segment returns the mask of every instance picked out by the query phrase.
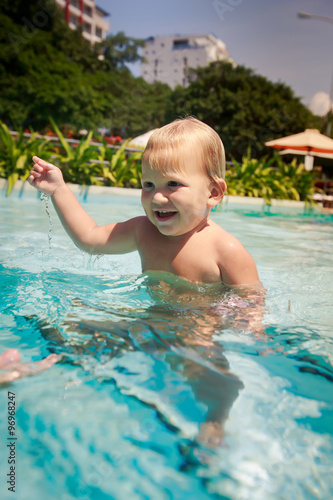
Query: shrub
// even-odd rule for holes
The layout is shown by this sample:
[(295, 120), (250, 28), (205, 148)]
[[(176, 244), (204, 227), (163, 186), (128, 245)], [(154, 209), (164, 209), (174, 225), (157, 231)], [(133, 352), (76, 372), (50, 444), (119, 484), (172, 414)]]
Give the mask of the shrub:
[(234, 161), (234, 166), (226, 171), (226, 180), (228, 188), (228, 194), (238, 196), (262, 197), (269, 206), (273, 198), (278, 199), (286, 199), (304, 201), (309, 204), (314, 203), (312, 197), (315, 191), (315, 172), (311, 172), (305, 171), (303, 164), (297, 165), (297, 159), (293, 160), (290, 164), (286, 164), (277, 154), (268, 160), (266, 156), (260, 159), (251, 158), (251, 152), (249, 149), (246, 156), (244, 156), (241, 163)]
[(105, 184), (110, 186), (125, 187), (132, 187), (136, 188), (140, 186), (141, 168), (141, 162), (142, 152), (128, 153), (125, 149), (129, 141), (125, 141), (118, 150), (111, 149), (108, 145), (104, 138), (101, 137), (102, 145), (98, 147), (98, 152), (97, 157), (102, 169), (102, 176), (105, 180)]
[(42, 156), (47, 161), (52, 154), (49, 147), (49, 141), (37, 138), (34, 132), (28, 139), (24, 137), (23, 130), (19, 131), (17, 137), (13, 136), (6, 125), (0, 122), (0, 177), (4, 177), (8, 180), (7, 193), (8, 197), (17, 180), (27, 181), (32, 165), (32, 155)]

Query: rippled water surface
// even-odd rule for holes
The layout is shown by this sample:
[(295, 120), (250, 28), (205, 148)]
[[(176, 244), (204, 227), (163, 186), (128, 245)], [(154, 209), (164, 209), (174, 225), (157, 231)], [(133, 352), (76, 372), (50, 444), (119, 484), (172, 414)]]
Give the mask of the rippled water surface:
[[(62, 361), (36, 376), (18, 380), (0, 389), (2, 450), (0, 457), (1, 474), (9, 472), (7, 445), (7, 390), (16, 394), (17, 496), (20, 500), (125, 499), (241, 499), (258, 500), (299, 499), (327, 499), (333, 497), (333, 407), (332, 260), (333, 226), (331, 217), (317, 216), (270, 215), (229, 208), (212, 216), (214, 220), (238, 237), (255, 258), (266, 293), (265, 305), (260, 306), (256, 297), (239, 295), (223, 286), (190, 284), (165, 273), (142, 274), (137, 253), (117, 256), (90, 257), (77, 250), (63, 230), (51, 206), (52, 231), (42, 202), (38, 198), (0, 198), (1, 220), (0, 264), (1, 268), (1, 352), (12, 347), (19, 349), (25, 362), (37, 361), (54, 352), (63, 354)], [(101, 224), (142, 214), (139, 199), (113, 196), (86, 203), (85, 208)], [(15, 498), (2, 484), (1, 498)], [(223, 445), (212, 447), (210, 441), (217, 436)], [(212, 422), (219, 422), (218, 432)]]

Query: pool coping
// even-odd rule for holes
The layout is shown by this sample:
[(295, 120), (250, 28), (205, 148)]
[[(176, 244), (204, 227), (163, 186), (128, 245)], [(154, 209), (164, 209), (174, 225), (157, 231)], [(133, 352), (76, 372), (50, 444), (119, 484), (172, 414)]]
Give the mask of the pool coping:
[[(141, 189), (116, 187), (98, 186), (85, 186), (74, 184), (69, 184), (70, 187), (74, 194), (80, 198), (87, 199), (88, 195), (98, 195), (103, 196), (108, 195), (141, 197)], [(225, 205), (233, 204), (247, 205), (268, 206), (263, 198), (239, 196), (225, 195), (223, 203)], [(303, 201), (271, 199), (272, 207), (287, 207), (301, 209), (305, 209), (307, 205)], [(25, 194), (31, 194), (36, 193), (36, 189), (31, 186), (28, 182), (16, 181), (16, 182), (12, 190), (21, 197)], [(8, 183), (7, 179), (0, 178), (0, 196), (6, 196), (6, 192)]]
[[(240, 211), (248, 211), (252, 213), (265, 213), (273, 215), (285, 214), (294, 215), (321, 215), (331, 217), (333, 216), (333, 209), (325, 207), (319, 203), (309, 206), (304, 201), (271, 199), (271, 205), (267, 204), (263, 198), (255, 197), (225, 195), (223, 201), (223, 210)], [(71, 189), (81, 203), (99, 202), (98, 198), (113, 195), (121, 197), (130, 197), (133, 199), (140, 199), (141, 195), (141, 189), (103, 186), (85, 186), (68, 183)], [(38, 191), (27, 182), (17, 180), (9, 197), (17, 198), (38, 199), (40, 196)], [(0, 197), (5, 198), (8, 184), (8, 180), (0, 177)]]

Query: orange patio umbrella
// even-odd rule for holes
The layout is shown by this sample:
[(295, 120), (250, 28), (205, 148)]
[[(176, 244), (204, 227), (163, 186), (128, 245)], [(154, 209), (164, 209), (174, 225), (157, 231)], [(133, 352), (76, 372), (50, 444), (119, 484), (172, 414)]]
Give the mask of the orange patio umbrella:
[(305, 155), (305, 166), (306, 170), (311, 170), (313, 167), (313, 157), (315, 156), (333, 159), (333, 140), (330, 138), (322, 134), (316, 129), (307, 129), (303, 132), (267, 142), (264, 145), (280, 150), (280, 154), (294, 154)]

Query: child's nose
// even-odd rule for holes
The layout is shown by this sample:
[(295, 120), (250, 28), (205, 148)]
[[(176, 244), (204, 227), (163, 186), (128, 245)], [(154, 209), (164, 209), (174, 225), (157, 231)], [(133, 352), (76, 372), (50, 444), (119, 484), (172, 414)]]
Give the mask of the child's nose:
[(158, 203), (162, 203), (168, 201), (168, 199), (165, 193), (161, 190), (158, 190), (154, 193), (153, 202)]

